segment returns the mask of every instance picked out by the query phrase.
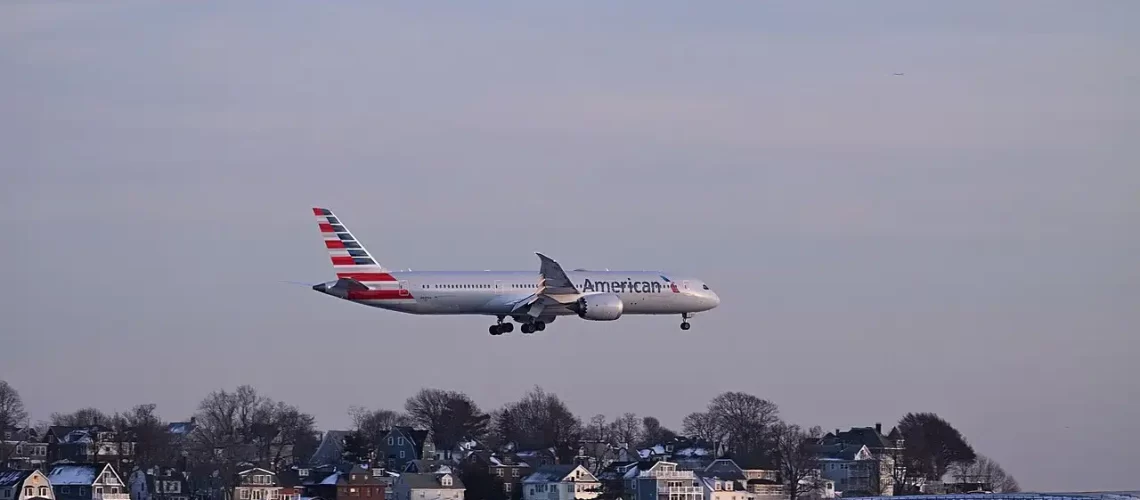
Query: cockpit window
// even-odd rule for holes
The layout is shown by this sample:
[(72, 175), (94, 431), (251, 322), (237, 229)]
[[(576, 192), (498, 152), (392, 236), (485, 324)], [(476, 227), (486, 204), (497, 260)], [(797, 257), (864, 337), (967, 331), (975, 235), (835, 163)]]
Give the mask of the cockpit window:
[(702, 288), (705, 290), (709, 290), (709, 288), (707, 284), (702, 284)]

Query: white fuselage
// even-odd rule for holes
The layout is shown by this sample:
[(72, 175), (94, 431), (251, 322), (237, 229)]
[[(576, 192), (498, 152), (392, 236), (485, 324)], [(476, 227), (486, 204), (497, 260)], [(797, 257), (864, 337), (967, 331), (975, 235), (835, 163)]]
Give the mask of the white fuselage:
[[(513, 304), (536, 293), (540, 285), (540, 274), (534, 271), (411, 271), (389, 273), (393, 281), (382, 283), (367, 283), (372, 290), (344, 294), (344, 299), (370, 306), (413, 314), (437, 315), (460, 314), (493, 315), (511, 315)], [(689, 314), (709, 310), (719, 305), (719, 297), (700, 280), (679, 277), (673, 278), (664, 273), (644, 271), (569, 271), (565, 274), (582, 294), (562, 296), (564, 303), (571, 303), (582, 295), (602, 293), (615, 295), (621, 299), (625, 314)], [(566, 306), (547, 309), (543, 315), (553, 316), (576, 314)]]

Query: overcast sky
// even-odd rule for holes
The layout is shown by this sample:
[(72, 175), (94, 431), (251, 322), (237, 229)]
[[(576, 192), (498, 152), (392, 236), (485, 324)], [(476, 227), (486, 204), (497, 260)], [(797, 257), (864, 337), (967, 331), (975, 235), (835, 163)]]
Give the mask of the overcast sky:
[[(150, 401), (170, 420), (188, 417), (208, 392), (247, 384), (314, 414), (323, 428), (346, 428), (349, 405), (396, 409), (422, 385), (465, 391), (490, 410), (538, 385), (563, 397), (581, 417), (630, 411), (657, 416), (672, 428), (722, 390), (740, 390), (773, 400), (789, 421), (832, 429), (895, 422), (908, 411), (938, 412), (1031, 490), (1135, 489), (1140, 449), (1140, 230), (1140, 40), (1136, 2), (931, 2), (785, 3), (572, 2), (563, 7), (522, 2), (429, 6), (408, 2), (9, 2), (0, 5), (0, 314), (0, 377), (20, 390), (34, 421), (87, 405), (111, 411)], [(341, 302), (281, 280), (324, 281), (333, 274), (309, 208), (315, 204), (331, 207), (384, 265), (397, 269), (535, 269), (539, 250), (572, 267), (660, 269), (702, 277), (720, 294), (723, 304), (682, 333), (677, 317), (630, 317), (613, 324), (562, 319), (540, 334), (490, 337), (483, 317), (412, 317)]]

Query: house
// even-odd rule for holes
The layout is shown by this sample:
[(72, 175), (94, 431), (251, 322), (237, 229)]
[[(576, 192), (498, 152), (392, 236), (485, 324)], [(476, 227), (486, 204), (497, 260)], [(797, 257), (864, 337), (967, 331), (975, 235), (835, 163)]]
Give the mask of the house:
[(321, 439), (320, 443), (313, 455), (309, 460), (309, 465), (313, 466), (332, 465), (340, 463), (343, 458), (346, 445), (346, 439), (351, 433), (350, 431), (336, 430), (330, 430), (325, 432)]
[(743, 469), (732, 459), (722, 458), (713, 461), (697, 474), (705, 477), (716, 477), (722, 480), (743, 481), (747, 479)]
[(426, 460), (412, 460), (407, 462), (402, 471), (402, 473), (434, 473), (442, 469), (446, 469), (446, 472), (451, 472), (452, 470), (447, 463), (433, 459), (428, 459)]
[(81, 463), (55, 464), (46, 475), (52, 484), (57, 500), (130, 500), (129, 490), (110, 464)]
[(558, 464), (558, 456), (554, 448), (546, 448), (548, 449), (526, 450), (514, 452), (519, 461), (524, 461), (535, 468), (550, 465)]
[(396, 478), (393, 484), (393, 494), (390, 500), (464, 500), (465, 487), (457, 474), (446, 472), (444, 473), (405, 473)]
[(702, 491), (704, 500), (755, 500), (755, 495), (747, 490), (745, 482), (741, 480), (727, 479), (714, 476), (703, 476), (701, 482), (703, 487)]
[(234, 489), (233, 498), (237, 500), (279, 500), (281, 489), (277, 476), (274, 472), (261, 468), (254, 467), (242, 471), (237, 474), (237, 485)]
[(641, 470), (650, 468), (654, 464), (649, 462), (625, 461), (614, 461), (600, 471), (596, 476), (601, 484), (603, 495), (607, 498), (614, 498), (618, 497), (627, 498), (632, 497), (633, 484)]
[(756, 500), (782, 500), (788, 497), (787, 488), (782, 482), (779, 471), (770, 469), (745, 469), (743, 472), (745, 476), (746, 490), (755, 495)]
[(281, 500), (296, 500), (302, 497), (311, 498), (318, 497), (324, 500), (340, 500), (363, 499), (384, 500), (389, 479), (383, 469), (368, 469), (356, 464), (346, 471), (336, 470), (325, 470), (314, 476), (306, 471), (307, 479), (295, 489), (289, 484), (292, 474), (282, 474), (279, 478), (283, 487)]
[(503, 484), (504, 491), (508, 498), (514, 498), (516, 492), (521, 491), (523, 479), (532, 473), (532, 468), (527, 462), (520, 460), (516, 457), (509, 454), (502, 455), (492, 454), (487, 459), (487, 466), (490, 473), (499, 477)]
[(404, 426), (396, 426), (391, 429), (379, 444), (376, 454), (377, 459), (385, 462), (389, 470), (403, 470), (409, 461), (423, 459), (426, 452), (429, 457), (434, 455), (434, 450), (432, 446), (427, 446), (428, 431), (418, 430)]
[(700, 480), (692, 470), (679, 470), (676, 463), (660, 461), (655, 463), (646, 470), (641, 470), (632, 482), (629, 492), (634, 500), (702, 500), (703, 492)]
[(296, 474), (301, 490), (301, 497), (328, 499), (334, 498), (336, 493), (336, 487), (341, 472), (336, 465), (322, 465), (317, 467), (299, 467), (294, 470), (288, 470), (279, 475), (278, 479), (279, 483), (287, 484), (291, 475)]
[(42, 442), (36, 430), (30, 427), (24, 428), (6, 428), (0, 438), (0, 467), (26, 470), (42, 468), (47, 458), (47, 444)]
[(0, 468), (0, 500), (31, 500), (36, 499), (55, 500), (54, 492), (49, 479), (41, 472), (37, 470), (24, 470), (4, 469)]
[(546, 465), (538, 468), (523, 480), (523, 500), (591, 500), (597, 498), (602, 492), (600, 481), (584, 467), (580, 465)]
[[(879, 478), (878, 483), (870, 481), (865, 492), (871, 495), (892, 496), (895, 489), (894, 481), (896, 477), (901, 477), (904, 472), (899, 464), (905, 443), (901, 433), (897, 428), (893, 428), (887, 436), (882, 435), (882, 423), (877, 423), (872, 427), (854, 427), (847, 431), (841, 432), (837, 429), (834, 433), (829, 433), (819, 440), (819, 444), (825, 446), (843, 445), (849, 447), (856, 447), (865, 446), (874, 460), (874, 470), (870, 471), (870, 476)], [(836, 487), (842, 492), (844, 485), (837, 482)]]
[(191, 500), (191, 491), (187, 479), (187, 475), (168, 468), (164, 469), (153, 468), (147, 471), (136, 470), (131, 474), (129, 482), (129, 492), (131, 500)]
[(79, 427), (50, 426), (43, 441), (48, 445), (48, 462), (68, 461), (74, 463), (116, 463), (129, 462), (134, 455), (135, 441), (131, 433), (118, 432), (101, 425)]
[(866, 445), (851, 445), (841, 444), (815, 446), (815, 452), (819, 455), (820, 467), (820, 476), (825, 479), (834, 481), (838, 492), (849, 496), (876, 496), (874, 480), (878, 472), (878, 461), (874, 458)]
[(450, 447), (444, 447), (436, 444), (430, 434), (426, 439), (426, 446), (431, 452), (425, 452), (423, 457), (439, 461), (458, 462), (467, 458), (481, 448), (481, 444), (474, 440), (461, 441)]

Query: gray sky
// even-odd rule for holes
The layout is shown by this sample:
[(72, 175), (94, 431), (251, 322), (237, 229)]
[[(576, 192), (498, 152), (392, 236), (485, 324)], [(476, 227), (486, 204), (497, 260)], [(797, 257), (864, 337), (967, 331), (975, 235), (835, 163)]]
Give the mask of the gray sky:
[[(1139, 460), (1140, 248), (1140, 47), (1136, 2), (952, 2), (764, 3), (598, 2), (559, 7), (522, 2), (431, 7), (408, 3), (19, 2), (0, 5), (0, 232), (1, 377), (19, 388), (34, 419), (88, 405), (114, 410), (153, 401), (167, 418), (184, 418), (208, 392), (245, 383), (315, 414), (323, 427), (345, 427), (349, 405), (395, 408), (422, 385), (467, 391), (488, 409), (514, 399), (536, 383), (561, 395), (581, 416), (629, 411), (655, 415), (672, 428), (721, 390), (742, 390), (773, 400), (790, 421), (827, 428), (893, 423), (907, 411), (937, 411), (1032, 490), (1136, 488), (1135, 465)], [(724, 300), (683, 334), (675, 317), (629, 318), (612, 325), (564, 319), (540, 335), (489, 337), (484, 319), (412, 317), (339, 302), (280, 280), (325, 281), (332, 273), (308, 207), (331, 206), (385, 265), (399, 269), (537, 269), (536, 249), (572, 267), (655, 268), (701, 276)]]

